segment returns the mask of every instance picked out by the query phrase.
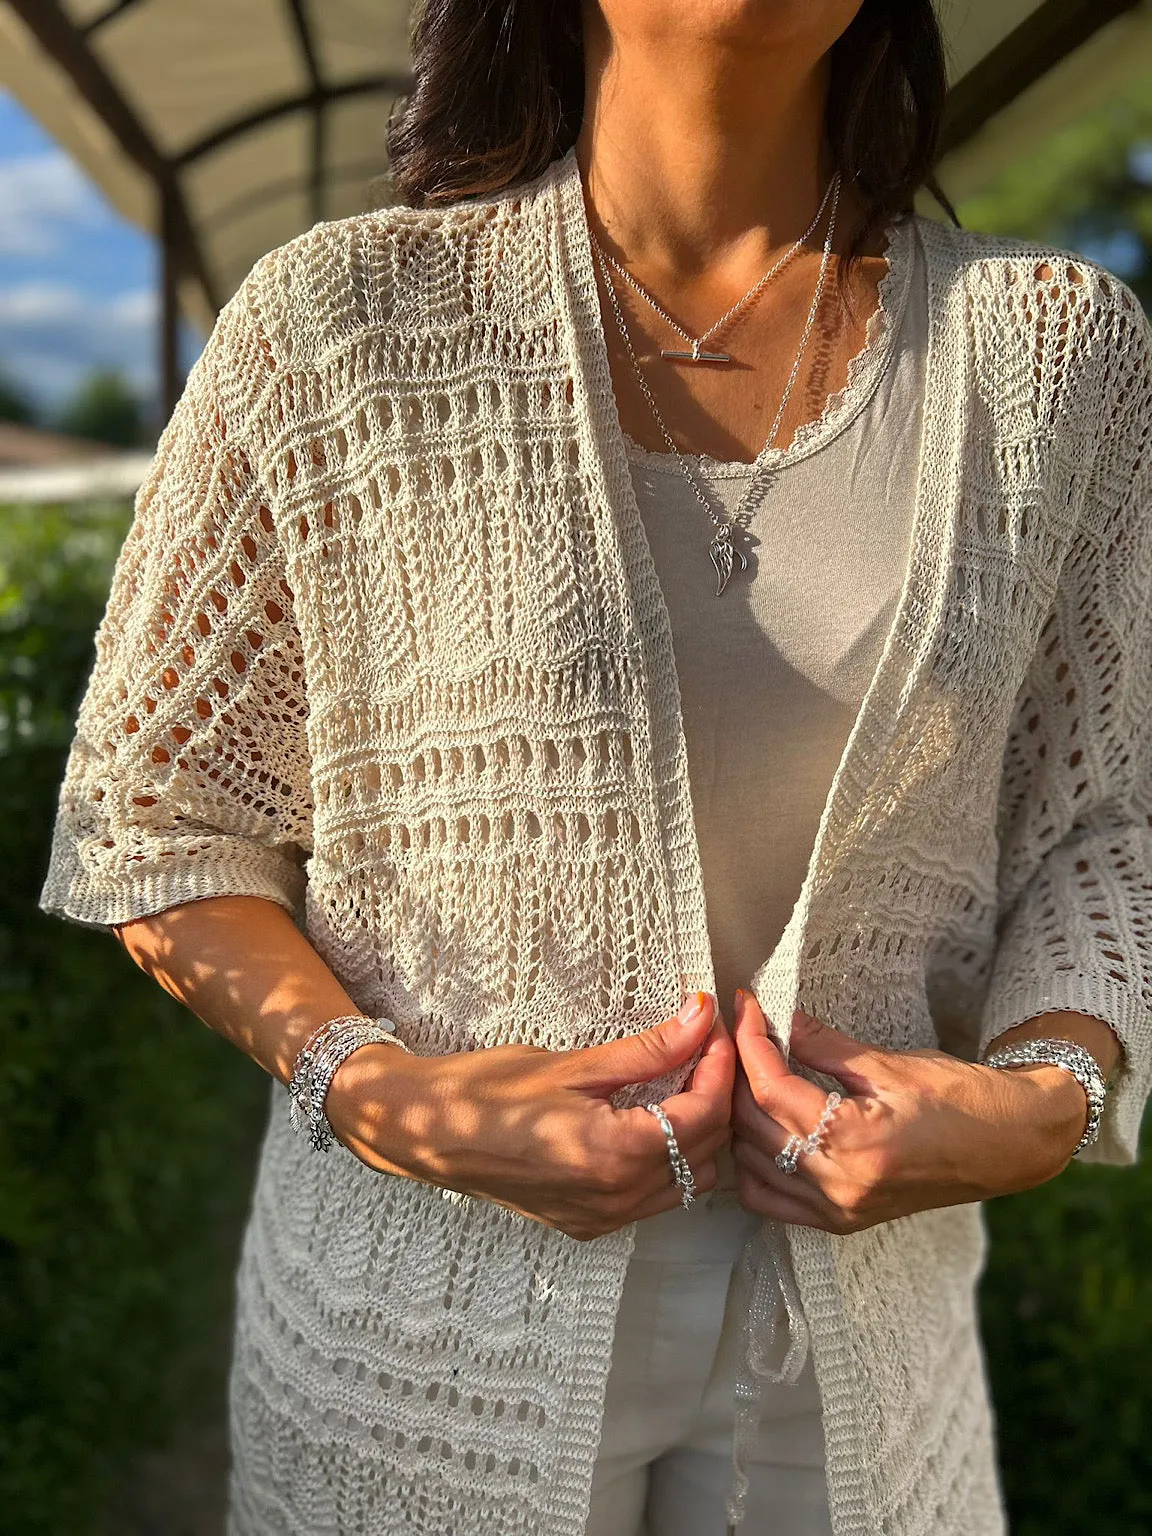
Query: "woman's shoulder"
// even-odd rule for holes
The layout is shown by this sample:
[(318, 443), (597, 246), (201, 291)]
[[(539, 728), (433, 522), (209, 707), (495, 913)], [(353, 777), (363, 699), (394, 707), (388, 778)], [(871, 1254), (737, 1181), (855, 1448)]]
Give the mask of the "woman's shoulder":
[(1110, 399), (1117, 391), (1152, 398), (1152, 326), (1140, 298), (1127, 280), (1087, 253), (1049, 242), (962, 228), (917, 213), (916, 218), (937, 290), (959, 292), (963, 302), (950, 311), (971, 336), (977, 376), (987, 378), (989, 391), (1002, 397), (1018, 392), (1044, 418), (1089, 416), (1094, 422), (1112, 414)]
[(446, 335), (484, 314), (529, 318), (552, 304), (548, 262), (548, 188), (555, 162), (541, 174), (485, 195), (421, 207), (395, 203), (318, 223), (258, 258), (242, 283), (249, 304), (258, 314), (273, 350), (283, 363), (315, 363), (359, 333), (374, 332), (387, 338)]
[(1126, 317), (1137, 325), (1149, 323), (1141, 301), (1129, 283), (1109, 267), (1084, 252), (1049, 242), (961, 227), (918, 213), (914, 221), (934, 256), (936, 268), (946, 276), (959, 277), (973, 296), (1001, 297), (1008, 303), (1038, 314), (1049, 311), (1054, 303), (1103, 315)]

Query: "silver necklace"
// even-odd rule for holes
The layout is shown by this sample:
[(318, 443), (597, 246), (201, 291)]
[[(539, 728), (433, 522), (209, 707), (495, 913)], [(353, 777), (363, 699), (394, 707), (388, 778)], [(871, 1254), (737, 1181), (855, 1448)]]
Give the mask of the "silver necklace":
[(698, 336), (693, 336), (672, 317), (643, 285), (618, 261), (604, 250), (593, 231), (589, 230), (591, 242), (598, 255), (609, 263), (650, 306), (664, 319), (666, 323), (688, 342), (691, 350), (660, 349), (660, 357), (695, 362), (731, 362), (730, 353), (702, 351), (703, 344), (752, 301), (769, 281), (794, 257), (819, 224), (837, 179), (835, 174), (829, 183), (819, 208), (810, 226), (755, 284), (712, 325)]
[(838, 172), (834, 178), (832, 210), (813, 299), (790, 376), (768, 438), (754, 462), (749, 482), (733, 514), (727, 520), (718, 517), (668, 430), (639, 364), (619, 302), (608, 265), (597, 250), (601, 272), (618, 327), (638, 382), (647, 400), (662, 434), (682, 472), (713, 524), (714, 532), (709, 545), (709, 553), (718, 578), (716, 597), (723, 593), (732, 573), (734, 559), (739, 559), (741, 570), (748, 567), (747, 555), (733, 540), (733, 527), (745, 519), (754, 500), (775, 468), (767, 459), (795, 382), (822, 296), (835, 229), (840, 181)]

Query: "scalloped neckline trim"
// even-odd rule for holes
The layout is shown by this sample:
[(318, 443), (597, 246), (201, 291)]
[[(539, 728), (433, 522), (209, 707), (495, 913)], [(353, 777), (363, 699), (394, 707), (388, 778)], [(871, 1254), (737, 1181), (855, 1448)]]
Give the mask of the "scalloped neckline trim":
[[(893, 350), (906, 308), (912, 273), (911, 249), (915, 231), (915, 216), (893, 220), (887, 227), (883, 252), (888, 265), (876, 288), (878, 301), (867, 321), (864, 341), (849, 361), (845, 385), (828, 395), (820, 415), (800, 425), (786, 449), (764, 447), (755, 461), (723, 460), (707, 454), (683, 453), (682, 457), (701, 473), (729, 477), (749, 476), (760, 463), (768, 460), (784, 466), (810, 455), (845, 429), (873, 395)], [(628, 462), (666, 473), (681, 474), (676, 455), (666, 450), (651, 450), (636, 442), (622, 429)]]

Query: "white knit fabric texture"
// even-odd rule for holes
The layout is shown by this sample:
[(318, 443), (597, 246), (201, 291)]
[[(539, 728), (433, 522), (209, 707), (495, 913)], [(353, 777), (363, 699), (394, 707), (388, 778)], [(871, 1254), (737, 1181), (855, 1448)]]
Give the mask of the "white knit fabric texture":
[[(533, 181), (470, 204), (424, 210), (395, 207), (321, 224), (259, 260), (223, 313), (166, 429), (118, 562), (64, 780), (42, 906), (83, 924), (108, 925), (211, 894), (250, 893), (283, 902), (365, 1012), (389, 1015), (414, 1051), (437, 1054), (521, 1040), (559, 1049), (614, 1039), (657, 1022), (713, 980), (668, 618), (635, 504), (611, 384), (577, 167), (571, 151)], [(895, 1049), (936, 1044), (970, 1055), (994, 1033), (1043, 1009), (1074, 1008), (1109, 1020), (1128, 1051), (1095, 1158), (1130, 1162), (1149, 1083), (1152, 956), (1152, 332), (1132, 290), (1080, 255), (922, 220), (931, 308), (920, 482), (908, 575), (889, 639), (838, 768), (793, 921), (751, 981), (768, 1015), (785, 1032), (795, 1003), (845, 1031)], [(232, 1536), (580, 1536), (630, 1229), (584, 1244), (486, 1202), (370, 1171), (342, 1148), (319, 1158), (292, 1132), (277, 1083), (240, 1270), (233, 1402)], [(978, 1205), (924, 1212), (845, 1238), (786, 1228), (824, 1405), (835, 1536), (997, 1536), (1003, 1529), (974, 1299), (985, 1243)], [(678, 1087), (687, 1069), (620, 1095), (628, 1104)]]

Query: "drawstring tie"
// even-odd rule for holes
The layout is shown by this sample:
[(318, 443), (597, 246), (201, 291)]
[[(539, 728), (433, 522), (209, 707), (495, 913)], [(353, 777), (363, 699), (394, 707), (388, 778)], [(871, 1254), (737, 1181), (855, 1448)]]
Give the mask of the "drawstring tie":
[(783, 1224), (766, 1218), (742, 1250), (737, 1273), (738, 1295), (743, 1316), (743, 1349), (735, 1387), (735, 1418), (732, 1442), (732, 1476), (726, 1504), (727, 1536), (735, 1536), (736, 1527), (743, 1520), (749, 1482), (745, 1469), (752, 1453), (759, 1426), (763, 1381), (796, 1384), (807, 1359), (809, 1336)]

